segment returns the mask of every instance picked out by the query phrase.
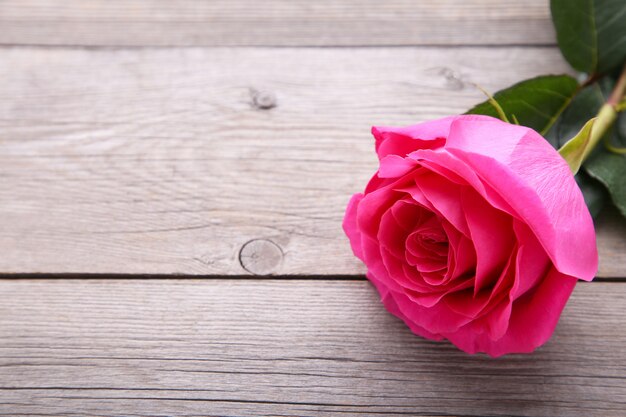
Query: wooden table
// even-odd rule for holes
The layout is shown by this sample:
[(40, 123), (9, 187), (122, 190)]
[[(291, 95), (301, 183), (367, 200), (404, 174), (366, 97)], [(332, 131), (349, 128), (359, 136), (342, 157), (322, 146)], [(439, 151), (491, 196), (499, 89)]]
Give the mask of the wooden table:
[(368, 128), (373, 124), (403, 125), (464, 111), (483, 97), (471, 82), (493, 91), (536, 74), (569, 72), (556, 46), (547, 1), (452, 0), (439, 2), (400, 0), (321, 0), (105, 1), (1, 0), (0, 6), (0, 411), (2, 416), (219, 416), (419, 415), (424, 416), (626, 416), (626, 227), (611, 210), (597, 222), (601, 261), (597, 281), (578, 285), (552, 340), (532, 355), (513, 355), (493, 360), (482, 355), (468, 356), (450, 345), (420, 339), (384, 310), (340, 228), (349, 195), (360, 190), (377, 165)]

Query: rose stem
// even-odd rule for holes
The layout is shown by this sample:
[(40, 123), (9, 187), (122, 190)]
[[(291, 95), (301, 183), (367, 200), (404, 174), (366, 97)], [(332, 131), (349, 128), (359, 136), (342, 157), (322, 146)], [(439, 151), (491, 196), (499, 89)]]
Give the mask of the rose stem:
[(608, 100), (601, 108), (597, 116), (590, 133), (589, 144), (586, 148), (582, 158), (582, 162), (586, 159), (601, 139), (611, 127), (617, 117), (619, 105), (626, 92), (626, 62), (618, 80)]
[(626, 62), (620, 76), (607, 102), (610, 106), (616, 107), (620, 103), (626, 92)]

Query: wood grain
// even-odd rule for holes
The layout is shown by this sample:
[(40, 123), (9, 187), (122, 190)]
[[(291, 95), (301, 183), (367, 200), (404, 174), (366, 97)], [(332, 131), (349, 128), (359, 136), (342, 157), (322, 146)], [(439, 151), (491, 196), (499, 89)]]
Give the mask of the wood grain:
[[(340, 226), (349, 195), (362, 189), (377, 165), (369, 129), (372, 124), (403, 125), (464, 111), (483, 97), (470, 83), (476, 82), (493, 91), (532, 75), (568, 70), (558, 51), (551, 48), (464, 48), (459, 50), (424, 48), (304, 49), (214, 48), (117, 50), (17, 48), (0, 50), (0, 252), (0, 272), (9, 273), (234, 274), (360, 274), (365, 271), (352, 254)], [(599, 224), (600, 276), (626, 276), (626, 227), (609, 217)], [(246, 268), (241, 264), (260, 257), (263, 253), (273, 256), (270, 262)], [(254, 244), (241, 253), (243, 245), (258, 239), (268, 245)]]
[(217, 0), (207, 1), (185, 0), (153, 0), (131, 1), (92, 0), (70, 1), (48, 0), (3, 0), (0, 4), (0, 44), (11, 45), (168, 46), (291, 46), (453, 45), (555, 44), (555, 35), (550, 20), (548, 1), (542, 0), (448, 0), (444, 1), (384, 0), (357, 0), (347, 1), (325, 0)]
[(462, 353), (449, 344), (426, 341), (411, 334), (402, 323), (386, 312), (367, 281), (299, 280), (52, 280), (0, 280), (0, 415), (121, 415), (128, 416), (205, 415), (253, 416), (264, 415), (420, 415), (622, 417), (626, 395), (626, 325), (620, 313), (626, 308), (626, 283), (579, 284), (562, 317), (553, 339), (533, 354), (505, 356), (496, 360)]

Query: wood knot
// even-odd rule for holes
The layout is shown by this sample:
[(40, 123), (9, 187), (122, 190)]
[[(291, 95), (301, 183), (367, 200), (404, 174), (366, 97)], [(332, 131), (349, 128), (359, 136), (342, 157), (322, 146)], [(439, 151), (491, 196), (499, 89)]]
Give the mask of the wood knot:
[(252, 90), (252, 98), (253, 106), (258, 109), (267, 110), (276, 107), (277, 103), (276, 97), (273, 93), (266, 91), (256, 91)]
[(449, 68), (444, 67), (440, 69), (440, 74), (445, 78), (448, 88), (454, 90), (461, 90), (464, 88), (465, 84), (463, 80), (461, 75), (457, 72), (456, 72)]
[(281, 264), (284, 256), (282, 249), (278, 245), (271, 241), (266, 239), (254, 239), (244, 244), (239, 253), (239, 260), (242, 267), (247, 271), (255, 275), (267, 275), (275, 273)]
[(460, 73), (450, 68), (446, 67), (434, 67), (432, 68), (426, 69), (426, 73), (428, 74), (440, 76), (444, 79), (446, 88), (453, 90), (461, 90), (465, 88), (465, 83), (464, 76)]

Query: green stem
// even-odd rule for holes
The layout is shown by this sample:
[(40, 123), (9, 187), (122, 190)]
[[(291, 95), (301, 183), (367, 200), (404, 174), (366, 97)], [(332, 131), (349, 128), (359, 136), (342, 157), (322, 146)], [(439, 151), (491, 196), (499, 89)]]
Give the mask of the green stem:
[(607, 102), (607, 103), (614, 107), (617, 107), (624, 97), (626, 90), (626, 62), (620, 76)]
[(491, 94), (479, 85), (475, 83), (474, 82), (474, 86), (478, 89), (486, 96), (487, 96), (489, 102), (495, 109), (499, 116), (499, 118), (505, 122), (510, 123), (510, 122), (507, 117), (506, 114), (500, 105)]
[(621, 74), (608, 100), (601, 108), (597, 116), (590, 133), (589, 142), (584, 151), (582, 158), (583, 163), (595, 147), (610, 129), (617, 118), (617, 115), (620, 110), (620, 105), (626, 93), (626, 64), (625, 64)]
[(585, 149), (582, 158), (583, 163), (598, 143), (610, 129), (617, 117), (617, 112), (614, 106), (606, 102), (601, 108), (592, 127), (589, 139), (589, 144)]
[[(558, 151), (568, 164), (573, 174), (576, 174), (586, 159), (591, 153), (595, 147), (608, 132), (617, 118), (618, 113), (621, 108), (621, 104), (626, 92), (626, 63), (622, 72), (608, 100), (600, 109), (598, 115), (585, 123), (580, 132), (563, 145)], [(611, 147), (607, 147), (610, 151), (614, 151)]]

